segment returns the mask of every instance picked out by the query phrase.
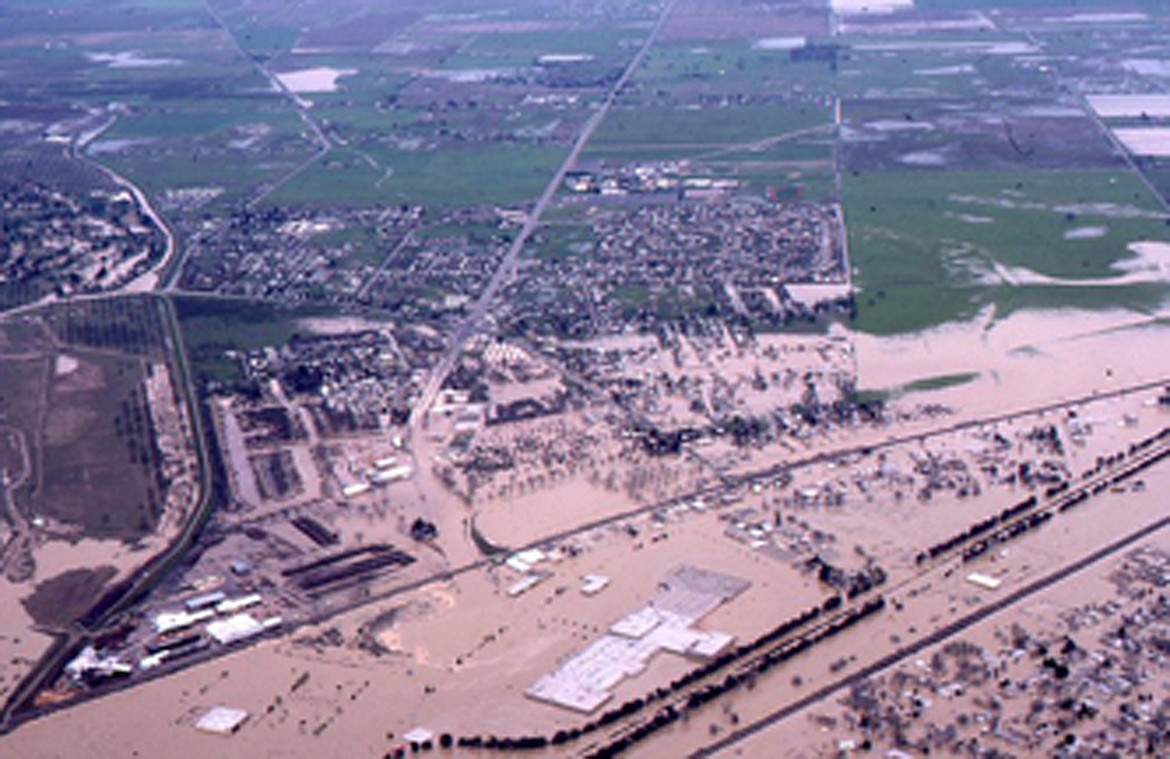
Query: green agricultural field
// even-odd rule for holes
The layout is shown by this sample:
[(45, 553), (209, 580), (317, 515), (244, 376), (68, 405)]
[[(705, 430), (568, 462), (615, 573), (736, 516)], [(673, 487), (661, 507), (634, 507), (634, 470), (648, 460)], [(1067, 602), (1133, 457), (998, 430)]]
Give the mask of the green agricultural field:
[(831, 94), (839, 86), (828, 62), (795, 62), (790, 59), (790, 51), (758, 49), (752, 46), (753, 40), (710, 41), (699, 48), (690, 43), (662, 42), (655, 46), (643, 67), (633, 79), (642, 86), (639, 96), (649, 104), (656, 98), (671, 97), (687, 102), (700, 94), (749, 95), (775, 96), (779, 93), (786, 95), (818, 96)]
[[(209, 204), (208, 209), (223, 209), (250, 197), (265, 183), (278, 181), (311, 155), (307, 151), (303, 154), (286, 154), (278, 159), (252, 165), (231, 155), (208, 156), (171, 154), (158, 156), (127, 152), (114, 156), (103, 156), (104, 163), (133, 181), (154, 197), (163, 190), (196, 187), (220, 187), (225, 192)], [(235, 161), (235, 170), (230, 173), (223, 170), (224, 161)]]
[(372, 104), (347, 102), (343, 103), (333, 103), (325, 102), (316, 108), (316, 113), (320, 118), (322, 125), (348, 143), (361, 144), (371, 136), (383, 136), (388, 133), (397, 134), (415, 130), (422, 116), (422, 112), (397, 108), (392, 110)]
[(153, 111), (121, 119), (94, 145), (93, 158), (122, 174), (155, 197), (164, 190), (194, 187), (221, 187), (225, 192), (212, 203), (212, 207), (222, 208), (250, 197), (263, 185), (279, 180), (313, 155), (313, 146), (302, 134), (303, 126), (291, 109), (277, 101), (265, 101), (262, 105), (249, 108), (243, 101), (219, 106), (212, 101), (204, 101), (177, 111)]
[(532, 65), (539, 54), (536, 50), (519, 47), (500, 47), (493, 50), (465, 49), (454, 55), (444, 58), (439, 69), (451, 71), (468, 71), (501, 69), (506, 71), (523, 69)]
[(799, 134), (788, 139), (781, 138), (763, 145), (746, 148), (732, 147), (696, 154), (692, 160), (714, 164), (725, 162), (739, 163), (746, 166), (756, 163), (792, 163), (815, 162), (827, 163), (832, 157), (831, 137), (833, 128), (831, 124), (827, 124), (810, 127), (810, 131)]
[(1126, 309), (1141, 315), (1151, 314), (1161, 310), (1170, 296), (1170, 288), (1160, 282), (1106, 287), (1085, 287), (1077, 288), (1046, 286), (1041, 285), (998, 289), (995, 293), (996, 318), (1005, 318), (1016, 312), (1034, 309), (1068, 309), (1097, 310)]
[(262, 125), (270, 131), (269, 135), (284, 133), (297, 134), (303, 126), (293, 109), (285, 102), (275, 98), (266, 98), (258, 101), (238, 100), (227, 98), (193, 98), (166, 104), (151, 103), (138, 108), (130, 115), (120, 116), (113, 126), (101, 136), (102, 140), (150, 138), (180, 142), (186, 147), (199, 143), (222, 144), (242, 136), (233, 132), (234, 127)]
[(192, 377), (200, 384), (209, 381), (234, 382), (244, 379), (239, 362), (224, 356), (225, 351), (242, 351), (285, 343), (303, 329), (298, 323), (299, 319), (333, 315), (331, 310), (320, 308), (285, 308), (266, 303), (191, 297), (176, 297), (174, 302), (191, 365)]
[[(530, 32), (511, 32), (476, 36), (467, 48), (467, 52), (473, 55), (488, 57), (500, 54), (513, 54), (526, 65), (530, 65), (541, 55), (552, 54), (593, 55), (598, 60), (612, 60), (616, 62), (628, 59), (636, 45), (645, 39), (645, 31), (637, 29), (617, 29), (583, 28)], [(453, 56), (451, 60), (458, 60), (460, 56)]]
[(193, 351), (210, 344), (225, 345), (228, 349), (245, 350), (286, 343), (298, 330), (297, 320), (330, 313), (320, 309), (301, 309), (283, 308), (267, 303), (199, 298), (193, 296), (175, 298), (175, 306), (188, 347)]
[(592, 230), (585, 224), (544, 224), (534, 237), (529, 239), (523, 254), (543, 261), (558, 262), (580, 258), (592, 252), (596, 243)]
[(835, 82), (835, 90), (841, 97), (892, 97), (931, 100), (937, 98), (975, 98), (999, 91), (1046, 91), (1047, 75), (1037, 66), (1021, 66), (1014, 55), (996, 54), (995, 50), (1026, 49), (1029, 41), (1021, 35), (981, 34), (967, 38), (932, 38), (924, 36), (858, 41), (846, 60), (840, 64), (840, 73)]
[(833, 113), (826, 104), (804, 104), (731, 107), (706, 109), (661, 107), (617, 108), (610, 113), (592, 138), (590, 148), (595, 151), (614, 146), (631, 145), (663, 145), (696, 144), (708, 146), (728, 146), (754, 142), (831, 122)]
[(261, 58), (274, 57), (290, 50), (296, 43), (301, 33), (300, 28), (293, 26), (265, 25), (250, 23), (246, 17), (238, 23), (232, 17), (226, 20), (240, 46), (250, 55)]
[[(42, 2), (30, 2), (22, 0), (21, 4), (26, 6), (28, 12), (5, 13), (3, 29), (4, 36), (41, 35), (45, 33), (47, 16), (54, 34), (112, 32), (141, 33), (142, 28), (164, 28), (189, 18), (189, 11), (199, 8), (188, 0), (178, 0), (174, 3), (157, 0), (153, 3), (106, 3), (99, 5), (70, 1), (49, 6)], [(17, 3), (5, 2), (6, 10)], [(71, 12), (63, 12), (71, 9), (61, 6), (74, 6)]]
[(448, 237), (462, 237), (475, 244), (487, 244), (500, 237), (506, 237), (510, 239), (512, 233), (493, 223), (479, 222), (444, 222), (419, 228), (414, 234), (415, 239), (422, 241)]
[(845, 178), (844, 193), (851, 259), (859, 288), (857, 326), (864, 331), (885, 334), (912, 331), (970, 316), (988, 304), (1008, 309), (1031, 307), (1141, 308), (1153, 305), (1167, 293), (1165, 287), (1070, 286), (1049, 280), (1081, 280), (1120, 277), (1117, 265), (1134, 257), (1126, 246), (1138, 240), (1170, 240), (1170, 229), (1156, 202), (1136, 178), (1123, 172), (1077, 171), (1014, 173), (921, 172), (854, 174)]
[(314, 243), (326, 247), (338, 249), (346, 248), (344, 264), (355, 265), (363, 264), (376, 266), (383, 260), (388, 250), (393, 244), (380, 237), (374, 228), (354, 225), (333, 231), (315, 235), (313, 239)]
[[(1108, 11), (1115, 10), (1118, 6), (1109, 0), (1091, 0), (1074, 3), (1057, 0), (996, 0), (994, 7), (1008, 9), (1040, 9), (1057, 11), (1071, 7), (1079, 11), (1104, 10)], [(985, 10), (989, 5), (983, 0), (916, 0), (915, 5), (916, 9), (926, 11), (963, 10)], [(1165, 10), (1164, 0), (1132, 0), (1124, 7), (1133, 9), (1146, 8), (1153, 10)]]
[(829, 164), (826, 162), (802, 167), (778, 166), (774, 168), (747, 163), (739, 174), (742, 184), (741, 191), (748, 195), (763, 196), (773, 187), (781, 197), (798, 197), (803, 200), (833, 200), (834, 188), (834, 180)]
[(340, 204), (365, 206), (386, 203), (417, 203), (433, 208), (450, 208), (489, 204), (512, 205), (535, 201), (564, 157), (565, 149), (546, 147), (493, 147), (489, 148), (428, 151), (367, 150), (378, 166), (372, 166), (359, 156), (336, 151), (325, 161), (314, 165), (281, 188), (267, 200), (273, 204)]
[(1142, 168), (1144, 174), (1163, 197), (1170, 197), (1170, 163), (1164, 159), (1160, 159), (1157, 163), (1149, 160)]

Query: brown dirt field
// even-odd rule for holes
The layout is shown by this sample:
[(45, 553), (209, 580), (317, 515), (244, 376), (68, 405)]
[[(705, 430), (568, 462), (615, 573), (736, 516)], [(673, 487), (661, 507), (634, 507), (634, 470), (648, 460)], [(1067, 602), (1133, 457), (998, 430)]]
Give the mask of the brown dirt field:
[(0, 325), (0, 354), (10, 354), (40, 351), (48, 347), (47, 337), (43, 328), (39, 322), (28, 320), (13, 320)]
[(42, 445), (43, 485), (32, 494), (32, 511), (65, 522), (80, 525), (92, 534), (107, 537), (135, 537), (152, 527), (150, 515), (142, 513), (148, 484), (141, 461), (141, 451), (132, 456), (127, 442), (133, 437), (139, 447), (149, 441), (125, 431), (119, 437), (114, 420), (121, 415), (125, 426), (133, 416), (122, 409), (142, 376), (140, 362), (109, 358), (77, 352), (78, 369), (53, 382), (49, 392)]

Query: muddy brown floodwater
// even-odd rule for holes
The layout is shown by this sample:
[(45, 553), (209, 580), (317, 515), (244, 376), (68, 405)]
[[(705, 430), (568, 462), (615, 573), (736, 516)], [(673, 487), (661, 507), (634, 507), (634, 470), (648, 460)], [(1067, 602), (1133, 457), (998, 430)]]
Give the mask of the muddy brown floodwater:
[[(584, 723), (584, 716), (525, 697), (531, 684), (605, 633), (609, 625), (654, 597), (659, 580), (685, 563), (750, 581), (747, 591), (703, 619), (699, 628), (727, 632), (746, 642), (827, 597), (832, 591), (801, 566), (814, 552), (850, 570), (873, 559), (890, 573), (885, 611), (694, 712), (637, 747), (633, 756), (679, 756), (717, 742), (945, 627), (1166, 515), (1162, 495), (1170, 481), (1164, 462), (965, 566), (952, 558), (918, 569), (914, 553), (1035, 492), (1012, 474), (1024, 462), (1040, 471), (1045, 460), (1075, 478), (1103, 457), (1170, 425), (1170, 412), (1157, 407), (1158, 388), (1112, 396), (1120, 388), (1170, 377), (1164, 327), (1132, 314), (1031, 314), (972, 322), (906, 338), (854, 337), (862, 388), (889, 388), (945, 374), (975, 374), (967, 384), (906, 395), (901, 404), (948, 404), (955, 413), (854, 435), (839, 429), (804, 450), (754, 455), (742, 468), (772, 466), (823, 451), (906, 438), (865, 455), (825, 459), (791, 469), (791, 484), (780, 480), (682, 509), (649, 511), (565, 536), (538, 569), (545, 579), (515, 598), (507, 593), (520, 576), (506, 565), (464, 572), (211, 661), (34, 720), (0, 739), (4, 756), (383, 756), (414, 726), (457, 735), (547, 734)], [(518, 498), (486, 498), (475, 504), (489, 538), (516, 545), (640, 505), (571, 477)], [(867, 737), (849, 726), (841, 688), (721, 750), (725, 756), (823, 756)], [(1058, 612), (1082, 603), (1082, 587), (1107, 599), (1111, 557), (938, 642), (939, 650), (959, 639), (991, 649), (997, 632), (1020, 620), (1037, 637), (1055, 634)], [(396, 484), (409, 508), (435, 516), (447, 537), (457, 536), (468, 507), (448, 503), (429, 477)], [(664, 685), (697, 665), (684, 657), (662, 652), (614, 688), (613, 706)], [(206, 710), (219, 705), (245, 709), (251, 716), (235, 736), (200, 734), (192, 724)], [(1075, 398), (1090, 400), (936, 434), (930, 430)], [(580, 593), (583, 576), (605, 574), (611, 585), (593, 597)], [(932, 718), (958, 721), (960, 708), (935, 697)], [(929, 648), (891, 666), (914, 671), (935, 652)], [(971, 570), (994, 578), (1000, 587), (989, 591), (966, 581)], [(1059, 453), (1044, 449), (1050, 428), (1064, 444)], [(63, 569), (84, 563), (77, 556), (47, 562)], [(928, 470), (938, 488), (921, 495)], [(777, 512), (784, 522), (774, 537), (768, 531)], [(455, 564), (475, 558), (461, 547)], [(1146, 541), (1166, 546), (1165, 532)], [(888, 684), (892, 669), (873, 674)], [(896, 745), (875, 733), (874, 745)], [(421, 465), (427, 449), (413, 452)]]

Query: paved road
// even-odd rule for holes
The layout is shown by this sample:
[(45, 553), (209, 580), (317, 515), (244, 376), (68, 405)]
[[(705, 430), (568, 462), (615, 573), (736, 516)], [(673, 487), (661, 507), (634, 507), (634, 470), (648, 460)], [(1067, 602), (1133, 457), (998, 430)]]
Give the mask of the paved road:
[[(207, 0), (203, 1), (204, 8), (213, 21), (224, 33), (240, 55), (252, 62), (255, 69), (270, 82), (273, 87), (290, 101), (300, 118), (312, 133), (317, 150), (290, 171), (259, 192), (245, 205), (249, 208), (254, 208), (284, 185), (298, 176), (330, 152), (333, 145), (309, 109), (309, 104), (289, 89), (265, 64), (249, 53), (241, 44), (229, 26)], [(193, 248), (200, 244), (213, 241), (221, 232), (214, 232), (207, 238), (195, 237), (186, 244), (174, 263), (159, 281), (160, 288), (168, 292), (180, 292), (179, 283), (183, 263)]]
[[(757, 670), (757, 664), (775, 651), (785, 649), (797, 640), (826, 627), (869, 602), (874, 594), (866, 593), (853, 600), (848, 600), (836, 611), (796, 630), (752, 653), (671, 694), (670, 699), (679, 711), (685, 711), (689, 696), (732, 673), (751, 678)], [(1043, 498), (1040, 505), (1014, 519), (1000, 524), (996, 529), (1003, 529), (1012, 523), (1026, 522), (1037, 513), (1058, 514), (1063, 506), (1084, 495), (1091, 495), (1102, 485), (1110, 485), (1119, 473), (1129, 472), (1129, 476), (1134, 476), (1142, 469), (1159, 461), (1170, 448), (1170, 444), (1162, 441), (1152, 447), (1130, 456), (1090, 477), (1078, 481), (1075, 486), (1057, 495)], [(887, 597), (908, 591), (914, 586), (930, 581), (932, 575), (949, 575), (962, 548), (976, 540), (972, 538), (940, 559), (914, 569), (906, 576), (878, 589)], [(766, 726), (768, 720), (778, 721), (807, 707), (857, 679), (855, 673), (848, 678), (836, 681), (797, 702), (781, 707), (757, 722)], [(586, 754), (600, 745), (611, 744), (631, 733), (646, 722), (651, 715), (641, 714), (624, 724), (619, 721), (615, 730), (584, 749)], [(921, 638), (905, 646), (901, 658), (921, 651), (923, 647), (939, 641), (925, 642)], [(1068, 570), (1067, 565), (1027, 587)], [(1147, 526), (1130, 535), (1145, 534), (1151, 527)], [(750, 726), (745, 726), (743, 737), (751, 736)], [(883, 657), (883, 661), (899, 652), (895, 652)], [(726, 738), (716, 742), (721, 745)]]
[(964, 616), (907, 646), (902, 647), (849, 675), (825, 686), (792, 703), (778, 709), (766, 716), (734, 731), (694, 753), (692, 757), (709, 757), (731, 748), (739, 743), (859, 682), (922, 652), (1013, 606), (1018, 603), (1159, 532), (1170, 525), (1170, 517), (1163, 517), (1088, 555)]
[[(1057, 407), (1080, 404), (1089, 400), (1101, 400), (1161, 387), (1170, 380), (1163, 379), (1125, 387), (1111, 392), (1065, 401), (1061, 403), (1025, 408), (992, 417), (967, 421), (962, 423), (890, 438), (880, 443), (848, 446), (815, 453), (760, 472), (742, 475), (739, 479), (745, 483), (757, 477), (773, 475), (782, 470), (798, 468), (865, 452), (873, 453), (908, 442), (932, 437), (983, 424), (1006, 421), (1028, 416)], [(523, 546), (511, 546), (515, 551), (548, 546), (591, 531), (648, 514), (688, 498), (708, 497), (729, 491), (728, 485), (718, 483), (688, 494), (663, 501), (637, 507), (548, 534)], [(310, 621), (318, 621), (424, 587), (434, 582), (448, 580), (488, 566), (491, 562), (485, 558), (450, 568), (369, 597), (330, 609), (328, 613)]]
[(161, 552), (153, 557), (122, 586), (122, 592), (87, 629), (79, 623), (57, 637), (51, 647), (13, 691), (0, 713), (0, 735), (15, 727), (14, 719), (19, 711), (29, 704), (68, 659), (115, 618), (122, 613), (166, 575), (186, 554), (211, 510), (212, 498), (210, 461), (198, 406), (189, 377), (189, 364), (170, 298), (160, 297), (166, 311), (167, 328), (174, 349), (177, 384), (181, 387), (190, 417), (200, 472), (199, 500), (190, 518), (178, 536)]
[(639, 68), (669, 17), (677, 0), (669, 0), (653, 29), (610, 90), (601, 105), (587, 121), (568, 154), (551, 179), (529, 214), (484, 290), (470, 308), (469, 314), (453, 335), (448, 350), (432, 371), (415, 408), (412, 424), (416, 427), (424, 426), (427, 412), (433, 403), (446, 378), (453, 368), (465, 343), (474, 335), (499, 291), (512, 276), (525, 243), (538, 227), (542, 215), (562, 185), (566, 174), (576, 163), (582, 151), (615, 102), (634, 72)]
[(372, 275), (361, 285), (354, 296), (356, 300), (360, 302), (365, 298), (369, 291), (385, 274), (391, 263), (397, 259), (399, 253), (415, 240), (413, 231), (412, 231), (407, 233), (389, 253), (385, 257), (382, 262)]
[[(1031, 415), (1044, 410), (1159, 388), (1167, 383), (1168, 379), (1159, 379), (1121, 388), (1110, 392), (1017, 410), (1012, 412), (891, 438), (875, 444), (849, 446), (816, 453), (767, 470), (769, 474), (784, 468), (793, 468), (863, 452), (874, 452), (906, 442), (943, 434), (959, 429)], [(39, 715), (32, 713), (18, 713), (17, 706), (25, 704), (37, 691), (47, 673), (55, 671), (84, 638), (78, 634), (60, 638), (20, 686), (17, 693), (8, 703), (0, 723), (0, 735), (16, 727), (22, 721)], [(949, 629), (952, 635), (979, 621), (969, 614), (930, 637), (898, 650), (872, 665), (817, 692), (797, 703), (778, 710), (764, 720), (772, 720), (755, 728), (756, 732), (808, 705), (810, 699), (827, 697), (860, 678), (889, 666), (933, 643)], [(281, 629), (282, 635), (303, 624), (311, 624), (365, 606), (398, 596), (487, 567), (491, 562), (487, 559), (480, 559), (425, 576), (378, 594), (330, 608), (327, 612)], [(516, 550), (543, 546), (648, 513), (680, 500), (674, 499), (639, 507), (550, 534)], [(1099, 551), (1041, 581), (1049, 585), (1107, 555)], [(688, 497), (704, 497), (726, 492), (728, 486), (719, 484), (691, 493)], [(1126, 539), (1131, 543), (1166, 526), (1167, 518)], [(163, 670), (127, 683), (125, 687), (132, 687), (155, 677), (171, 674), (173, 670)], [(725, 742), (741, 732), (746, 739), (756, 722), (728, 736)], [(1013, 599), (1020, 593), (1038, 591), (1037, 582), (1003, 600)], [(179, 669), (184, 669), (207, 659), (197, 658), (188, 659)], [(168, 553), (169, 557), (180, 556), (185, 549), (175, 546)], [(85, 698), (99, 698), (111, 691), (96, 691)], [(1115, 544), (1102, 550), (1115, 552), (1125, 546)], [(989, 615), (994, 607), (986, 607), (975, 614)], [(744, 482), (762, 473), (743, 475)], [(165, 568), (164, 562), (158, 562), (152, 567)], [(136, 587), (145, 588), (149, 583), (139, 582)], [(150, 576), (156, 580), (159, 575), (152, 571)], [(715, 750), (713, 744), (702, 751)]]

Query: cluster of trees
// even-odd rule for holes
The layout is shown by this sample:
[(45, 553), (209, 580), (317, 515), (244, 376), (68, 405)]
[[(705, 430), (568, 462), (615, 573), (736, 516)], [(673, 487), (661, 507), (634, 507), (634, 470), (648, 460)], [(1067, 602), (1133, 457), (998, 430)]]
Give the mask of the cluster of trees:
[(170, 484), (162, 465), (162, 453), (158, 446), (156, 433), (149, 407), (149, 402), (144, 386), (140, 382), (120, 404), (113, 421), (114, 435), (125, 447), (128, 465), (139, 469), (145, 481), (145, 503), (140, 504), (138, 531), (144, 534), (152, 531), (161, 515), (162, 507)]
[(633, 730), (598, 748), (589, 754), (590, 759), (607, 759), (616, 756), (657, 731), (678, 720), (688, 711), (698, 708), (716, 699), (731, 690), (812, 647), (823, 640), (833, 637), (883, 609), (885, 605), (884, 597), (879, 596), (845, 613), (825, 626), (793, 640), (769, 652), (755, 661), (749, 670), (728, 673), (721, 681), (715, 682), (691, 693), (681, 708), (669, 704), (660, 710), (650, 719), (636, 726)]
[(663, 431), (656, 427), (645, 429), (634, 430), (644, 450), (650, 456), (680, 455), (683, 444), (699, 439), (703, 435), (700, 431), (690, 427), (685, 427), (670, 431)]
[(166, 332), (159, 301), (149, 296), (71, 302), (57, 307), (45, 318), (60, 339), (68, 344), (94, 348), (114, 350), (139, 355), (156, 355), (165, 344)]
[[(1052, 519), (1053, 511), (1040, 511), (1012, 522), (1038, 506), (1038, 498), (1033, 495), (994, 515), (973, 524), (964, 531), (919, 552), (916, 557), (916, 564), (921, 564), (963, 547), (961, 558), (965, 563), (983, 555), (994, 545), (1014, 539)], [(1097, 459), (1096, 466), (1083, 474), (1084, 479), (1094, 476), (1104, 469), (1118, 464), (1130, 456), (1146, 451), (1153, 445), (1170, 437), (1170, 426), (1128, 447), (1127, 451)], [(1050, 499), (1063, 496), (1056, 510), (1063, 512), (1086, 501), (1091, 492), (1081, 490), (1068, 494), (1072, 485), (1067, 480), (1045, 488), (1044, 495)], [(1093, 487), (1091, 493), (1095, 494), (1130, 477), (1170, 454), (1170, 448), (1120, 472)]]
[(872, 563), (857, 572), (849, 572), (826, 561), (819, 554), (808, 560), (805, 564), (806, 568), (817, 572), (819, 581), (844, 593), (847, 598), (852, 599), (875, 588), (884, 584), (887, 578), (885, 570), (878, 565)]

